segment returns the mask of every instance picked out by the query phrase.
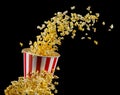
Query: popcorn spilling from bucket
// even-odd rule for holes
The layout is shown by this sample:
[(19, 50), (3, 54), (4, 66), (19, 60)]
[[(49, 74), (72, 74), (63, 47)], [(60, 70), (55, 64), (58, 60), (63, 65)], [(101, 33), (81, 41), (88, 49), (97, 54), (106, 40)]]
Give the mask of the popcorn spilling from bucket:
[[(29, 48), (26, 48), (22, 49), (24, 66), (24, 77), (29, 76), (31, 76), (30, 73), (35, 71), (39, 71), (40, 72), (43, 70), (45, 70), (54, 74), (54, 71), (57, 65), (58, 60), (60, 56), (60, 55), (58, 52), (58, 46), (62, 45), (62, 40), (64, 40), (64, 37), (70, 35), (72, 39), (74, 39), (76, 35), (76, 32), (81, 32), (84, 34), (80, 39), (82, 40), (87, 39), (93, 41), (94, 44), (98, 46), (99, 42), (91, 36), (89, 32), (92, 32), (93, 34), (97, 32), (97, 27), (96, 29), (95, 24), (99, 21), (100, 13), (93, 13), (91, 9), (91, 6), (89, 6), (85, 9), (88, 11), (84, 16), (80, 14), (72, 12), (70, 14), (67, 10), (63, 12), (59, 12), (55, 13), (53, 17), (51, 17), (48, 21), (44, 21), (44, 23), (40, 25), (37, 26), (37, 29), (39, 29), (40, 33), (41, 34), (36, 36), (36, 41), (34, 41), (34, 42), (30, 40), (29, 43)], [(114, 27), (112, 23), (109, 27), (108, 31), (111, 31)], [(69, 8), (73, 11), (75, 10), (75, 6), (73, 6)], [(104, 21), (100, 24), (104, 26), (106, 25), (106, 22)], [(23, 46), (23, 44), (24, 43), (20, 42), (20, 45)]]
[[(39, 33), (41, 34), (36, 36), (36, 41), (29, 41), (29, 48), (23, 48), (22, 50), (23, 56), (24, 76), (25, 77), (19, 77), (18, 81), (11, 81), (12, 85), (8, 86), (5, 90), (5, 95), (18, 95), (18, 93), (21, 93), (23, 95), (53, 95), (59, 91), (57, 90), (56, 90), (54, 85), (59, 85), (59, 83), (57, 82), (51, 83), (53, 79), (53, 75), (56, 79), (60, 78), (58, 76), (54, 75), (55, 69), (60, 70), (60, 68), (55, 66), (57, 66), (57, 64), (58, 60), (60, 56), (60, 55), (58, 52), (58, 46), (62, 45), (62, 40), (64, 40), (64, 37), (70, 35), (72, 39), (74, 39), (76, 35), (76, 32), (81, 32), (85, 34), (81, 37), (79, 38), (82, 40), (87, 39), (93, 41), (94, 44), (97, 45), (100, 43), (90, 35), (89, 32), (92, 31), (92, 33), (96, 33), (97, 32), (97, 28), (95, 26), (95, 22), (96, 24), (99, 20), (100, 13), (93, 13), (91, 10), (91, 6), (89, 6), (85, 9), (89, 12), (87, 14), (83, 16), (83, 15), (77, 13), (71, 12), (70, 14), (67, 10), (63, 12), (58, 12), (54, 14), (54, 16), (47, 21), (43, 21), (45, 22), (41, 25), (38, 25), (37, 28), (41, 32)], [(111, 30), (115, 27), (113, 26), (115, 25), (111, 24), (108, 29), (108, 31), (113, 31)], [(105, 21), (104, 20), (101, 24), (102, 26), (106, 25)], [(73, 10), (71, 11), (75, 10), (75, 6), (73, 6), (69, 9)], [(23, 47), (23, 43), (21, 42), (20, 41), (20, 46)], [(51, 90), (54, 90), (54, 93), (51, 92)], [(36, 72), (38, 73), (33, 73)]]
[[(82, 41), (84, 39), (92, 40), (92, 38), (89, 34), (89, 31), (93, 31), (94, 34), (97, 30), (96, 26), (95, 28), (95, 23), (98, 22), (100, 14), (101, 13), (94, 13), (91, 10), (91, 6), (89, 6), (85, 9), (89, 12), (87, 14), (83, 16), (83, 15), (76, 13), (72, 12), (70, 14), (67, 10), (63, 12), (58, 12), (54, 14), (54, 16), (47, 21), (43, 21), (45, 22), (41, 25), (39, 25), (38, 24), (37, 29), (39, 29), (41, 34), (36, 36), (36, 41), (32, 42), (32, 41), (29, 42), (30, 48), (30, 52), (33, 52), (31, 53), (36, 54), (44, 56), (52, 56), (57, 55), (56, 53), (58, 50), (58, 46), (62, 44), (61, 41), (64, 40), (64, 36), (71, 35), (71, 37), (73, 40), (76, 35), (76, 32), (80, 32), (81, 31), (82, 33), (85, 32), (85, 35), (81, 37)], [(113, 28), (114, 27), (112, 23), (107, 31), (111, 31)], [(93, 42), (96, 45), (98, 45), (98, 41), (94, 39)], [(72, 5), (71, 10), (74, 10), (75, 8), (75, 6), (73, 6)], [(105, 25), (105, 21), (103, 21), (102, 23), (103, 27)], [(88, 31), (87, 34), (87, 38), (86, 35), (86, 31)], [(20, 43), (22, 47), (24, 45)]]

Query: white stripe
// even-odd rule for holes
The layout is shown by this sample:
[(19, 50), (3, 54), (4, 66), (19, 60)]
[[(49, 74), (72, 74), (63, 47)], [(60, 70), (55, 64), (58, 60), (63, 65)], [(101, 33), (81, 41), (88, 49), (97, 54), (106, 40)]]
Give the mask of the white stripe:
[(55, 67), (56, 67), (58, 60), (58, 56), (56, 60)]
[[(55, 71), (56, 66), (58, 61), (58, 57), (57, 57), (55, 65), (53, 69)], [(54, 72), (53, 73), (54, 75)]]
[(54, 59), (54, 58), (53, 56), (50, 60), (49, 69), (48, 67), (48, 72), (51, 72), (52, 67)]
[(28, 73), (29, 68), (28, 70), (29, 67), (29, 55), (30, 54), (26, 53), (26, 76)]
[(32, 64), (32, 73), (36, 71), (37, 60), (37, 56), (31, 56), (33, 57)]
[(40, 70), (44, 70), (45, 68), (46, 61), (46, 57), (42, 57), (41, 62)]

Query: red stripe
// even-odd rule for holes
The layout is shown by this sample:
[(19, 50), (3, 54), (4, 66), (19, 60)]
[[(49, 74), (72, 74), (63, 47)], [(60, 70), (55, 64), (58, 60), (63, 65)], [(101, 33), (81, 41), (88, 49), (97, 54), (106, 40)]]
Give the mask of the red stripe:
[(51, 72), (52, 74), (56, 65), (57, 58), (58, 57), (54, 58), (53, 64), (52, 67)]
[(50, 61), (51, 58), (49, 57), (46, 59), (45, 69), (47, 72), (49, 67)]
[(30, 74), (32, 71), (32, 55), (29, 55), (29, 64), (28, 73), (29, 77), (31, 74)]
[(23, 53), (23, 59), (24, 63), (23, 61), (24, 65), (24, 78), (26, 78), (26, 53)]
[(41, 57), (37, 57), (36, 70), (36, 71), (40, 72), (41, 59)]

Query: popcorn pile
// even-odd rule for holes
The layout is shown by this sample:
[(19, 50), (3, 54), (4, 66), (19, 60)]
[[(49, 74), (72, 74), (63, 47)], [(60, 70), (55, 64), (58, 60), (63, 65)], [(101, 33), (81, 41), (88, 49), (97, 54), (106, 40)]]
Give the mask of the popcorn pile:
[[(34, 54), (45, 56), (52, 56), (57, 55), (58, 47), (60, 44), (61, 46), (61, 42), (64, 38), (64, 36), (69, 35), (71, 35), (72, 40), (73, 39), (75, 38), (77, 30), (78, 32), (80, 31), (85, 32), (85, 35), (81, 37), (82, 40), (85, 39), (91, 40), (92, 38), (89, 34), (88, 32), (86, 34), (86, 31), (90, 31), (96, 32), (96, 27), (94, 27), (94, 24), (97, 22), (100, 15), (99, 13), (92, 14), (91, 7), (89, 6), (85, 9), (89, 12), (84, 16), (80, 15), (82, 14), (72, 13), (68, 13), (68, 11), (54, 13), (54, 17), (50, 18), (50, 20), (44, 22), (41, 26), (37, 26), (37, 29), (39, 29), (41, 34), (36, 36), (37, 40), (33, 42), (31, 41), (29, 42), (30, 48), (30, 52), (32, 52)], [(94, 44), (98, 45), (98, 41), (97, 40), (93, 40)], [(72, 5), (71, 10), (74, 10), (75, 8), (75, 6), (73, 6)], [(110, 27), (109, 32), (113, 27), (113, 23)], [(105, 22), (103, 22), (102, 25), (105, 25)], [(21, 46), (23, 46), (22, 42), (21, 44), (20, 42)]]
[(47, 72), (47, 71), (44, 70), (40, 73), (36, 72), (32, 73), (32, 76), (31, 77), (23, 78), (25, 77), (20, 77), (19, 76), (18, 81), (11, 81), (11, 85), (10, 85), (4, 90), (5, 94), (6, 95), (55, 95), (53, 94), (58, 93), (58, 90), (56, 89), (56, 85), (58, 85), (58, 82), (54, 80), (53, 82), (53, 79), (58, 79), (59, 77), (55, 75), (51, 75), (53, 74)]

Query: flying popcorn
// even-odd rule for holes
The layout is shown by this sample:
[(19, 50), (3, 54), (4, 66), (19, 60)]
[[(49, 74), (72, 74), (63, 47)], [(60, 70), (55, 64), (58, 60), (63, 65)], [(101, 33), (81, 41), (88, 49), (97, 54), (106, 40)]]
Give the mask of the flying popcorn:
[(73, 6), (72, 5), (71, 10), (74, 10), (75, 8), (75, 6)]
[(114, 27), (114, 25), (112, 23), (109, 27), (108, 31), (111, 31)]
[(19, 43), (22, 48), (23, 44), (23, 43), (21, 42)]
[[(97, 29), (96, 29), (95, 25), (94, 27), (95, 23), (97, 23), (100, 15), (100, 13), (94, 13), (94, 15), (91, 9), (91, 6), (89, 6), (85, 9), (88, 10), (88, 14), (87, 12), (86, 15), (83, 16), (83, 15), (77, 13), (73, 13), (67, 14), (69, 13), (68, 10), (63, 12), (58, 12), (54, 14), (54, 16), (47, 21), (44, 21), (44, 23), (40, 25), (37, 26), (37, 30), (38, 28), (41, 32), (39, 33), (41, 34), (36, 36), (37, 40), (28, 45), (30, 45), (30, 52), (32, 52), (34, 54), (46, 56), (53, 56), (57, 53), (54, 52), (58, 52), (58, 46), (61, 45), (62, 45), (62, 40), (64, 40), (64, 37), (70, 35), (71, 35), (71, 38), (74, 39), (76, 35), (76, 32), (80, 32), (93, 31), (91, 32), (95, 33)], [(92, 36), (88, 34), (90, 33), (85, 33), (85, 35), (79, 39), (87, 39), (92, 41)], [(94, 40), (93, 43), (96, 45), (98, 45), (98, 41)], [(74, 10), (75, 8), (75, 6), (73, 6), (72, 5), (71, 10)], [(109, 31), (113, 28), (113, 25), (111, 25)], [(102, 25), (105, 25), (105, 23), (103, 20)]]

